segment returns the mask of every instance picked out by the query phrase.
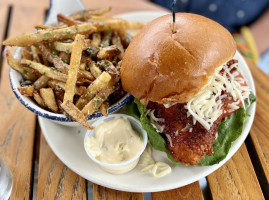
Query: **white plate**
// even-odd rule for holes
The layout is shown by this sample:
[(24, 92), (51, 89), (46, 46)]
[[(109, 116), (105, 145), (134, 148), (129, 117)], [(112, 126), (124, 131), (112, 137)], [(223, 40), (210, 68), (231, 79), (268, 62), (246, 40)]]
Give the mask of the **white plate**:
[[(233, 144), (226, 158), (218, 164), (211, 166), (204, 167), (192, 166), (173, 165), (171, 174), (159, 179), (155, 178), (148, 174), (141, 173), (139, 166), (127, 174), (119, 175), (113, 175), (103, 171), (94, 163), (88, 157), (84, 149), (83, 144), (84, 135), (86, 131), (84, 128), (79, 128), (62, 126), (52, 122), (44, 118), (39, 117), (39, 122), (44, 135), (48, 143), (54, 152), (62, 162), (72, 170), (81, 176), (97, 184), (118, 190), (134, 192), (153, 192), (167, 190), (187, 185), (204, 177), (211, 173), (223, 165), (226, 161), (230, 159), (243, 143), (248, 134), (254, 118), (256, 103), (251, 105), (248, 111), (250, 115), (249, 119), (246, 122), (242, 134)], [(240, 54), (237, 51), (235, 58), (239, 60), (239, 69), (247, 80), (248, 84), (255, 94), (255, 89), (253, 79), (250, 71), (246, 63)], [(128, 13), (121, 16), (126, 19), (133, 20), (146, 21), (151, 20), (157, 16), (161, 15), (164, 13), (148, 12), (139, 12), (137, 13)], [(167, 158), (160, 152), (154, 152), (154, 157), (156, 160), (168, 162)]]

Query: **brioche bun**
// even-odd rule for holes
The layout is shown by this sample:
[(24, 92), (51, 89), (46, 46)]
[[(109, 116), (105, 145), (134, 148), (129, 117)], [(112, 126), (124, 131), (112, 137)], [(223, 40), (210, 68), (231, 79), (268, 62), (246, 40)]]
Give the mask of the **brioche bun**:
[(172, 33), (172, 16), (171, 14), (160, 17), (154, 20), (145, 26), (132, 41), (126, 51), (121, 66), (121, 78), (123, 89), (142, 101), (148, 100), (160, 103), (173, 103), (171, 102), (185, 103), (205, 87), (215, 73), (215, 70), (231, 59), (232, 59), (236, 51), (236, 45), (231, 34), (223, 27), (219, 24), (205, 17), (199, 15), (187, 13), (176, 13), (176, 33)]

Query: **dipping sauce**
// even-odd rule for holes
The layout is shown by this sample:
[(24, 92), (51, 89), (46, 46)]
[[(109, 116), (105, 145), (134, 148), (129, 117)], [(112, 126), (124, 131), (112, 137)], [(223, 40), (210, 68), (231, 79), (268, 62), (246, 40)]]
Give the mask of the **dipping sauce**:
[(133, 129), (128, 119), (118, 117), (109, 121), (103, 122), (97, 125), (95, 129), (94, 135), (86, 140), (86, 147), (95, 158), (100, 161), (106, 163), (112, 164), (121, 163), (129, 160), (136, 156), (141, 150), (143, 146), (143, 140), (140, 136), (140, 134)]

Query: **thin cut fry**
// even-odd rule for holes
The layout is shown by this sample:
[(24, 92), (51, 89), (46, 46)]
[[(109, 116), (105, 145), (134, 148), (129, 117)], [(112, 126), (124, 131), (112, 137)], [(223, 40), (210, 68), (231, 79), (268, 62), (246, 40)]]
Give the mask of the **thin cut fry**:
[[(67, 53), (71, 53), (72, 51), (72, 47), (74, 43), (72, 41), (71, 43), (61, 42), (56, 41), (55, 43), (54, 41), (54, 48), (58, 51), (62, 51)], [(90, 40), (89, 39), (85, 39), (84, 42), (83, 46), (83, 50), (86, 50), (91, 44)]]
[(95, 47), (98, 47), (100, 45), (101, 41), (101, 34), (97, 32), (92, 34), (92, 38), (91, 45)]
[(75, 120), (81, 124), (87, 129), (93, 129), (94, 127), (90, 125), (87, 121), (87, 119), (84, 115), (73, 103), (69, 101), (66, 101), (62, 103), (61, 106), (66, 113), (71, 117), (71, 119)]
[(33, 60), (33, 56), (29, 51), (24, 48), (21, 50), (22, 59), (24, 59)]
[(106, 46), (108, 47), (101, 48), (97, 55), (98, 58), (100, 59), (104, 59), (115, 56), (119, 55), (121, 52), (119, 48), (115, 45), (110, 45), (112, 46)]
[(35, 81), (33, 85), (36, 90), (38, 90), (47, 86), (49, 78), (50, 77), (45, 76), (47, 75), (43, 75), (41, 76)]
[(80, 34), (76, 35), (74, 44), (72, 48), (72, 50), (70, 66), (68, 73), (68, 76), (66, 84), (66, 88), (64, 96), (64, 102), (68, 101), (73, 102), (73, 97), (75, 92), (74, 92), (77, 79), (77, 76), (79, 68), (83, 45), (85, 36), (83, 35), (78, 35)]
[(7, 49), (6, 54), (8, 63), (12, 68), (13, 69), (17, 71), (22, 75), (24, 79), (32, 81), (34, 81), (38, 78), (37, 77), (34, 73), (33, 75), (32, 69), (31, 69), (27, 67), (21, 66), (20, 62), (12, 56), (10, 51), (8, 50)]
[[(49, 79), (48, 84), (50, 87), (55, 89), (56, 87), (57, 86), (64, 90), (65, 90), (66, 86), (66, 84), (62, 82), (54, 80), (50, 80)], [(81, 92), (80, 92), (78, 87), (76, 85), (75, 90), (75, 94), (79, 95)]]
[(94, 26), (88, 23), (84, 23), (82, 24), (76, 25), (64, 28), (56, 29), (57, 30), (41, 31), (39, 32), (22, 35), (9, 38), (3, 42), (4, 45), (13, 46), (29, 46), (39, 42), (46, 41), (54, 41), (63, 39), (72, 38), (77, 34), (84, 34), (88, 33), (88, 34), (93, 32), (97, 29)]
[(100, 107), (100, 111), (104, 116), (108, 116), (109, 103), (108, 102), (104, 102)]
[(47, 108), (47, 107), (45, 103), (41, 97), (38, 92), (34, 92), (33, 95), (33, 97), (38, 104), (39, 105), (43, 108)]
[(100, 76), (102, 72), (99, 67), (97, 67), (95, 62), (92, 61), (89, 65), (91, 65), (89, 67), (92, 74), (95, 78), (99, 77)]
[(61, 81), (66, 82), (67, 78), (67, 75), (62, 73), (58, 71), (54, 68), (51, 68), (46, 66), (39, 63), (24, 59), (22, 59), (21, 63), (26, 64), (30, 67), (38, 71), (43, 75), (45, 75), (50, 78)]
[(51, 88), (41, 88), (40, 90), (40, 94), (45, 103), (50, 110), (52, 110), (52, 111), (57, 113), (58, 112), (58, 108), (53, 91)]
[(94, 97), (97, 92), (106, 87), (111, 79), (111, 76), (106, 72), (102, 72), (102, 73), (96, 80), (92, 82), (87, 89), (87, 93), (78, 99), (76, 106), (80, 109), (82, 109), (88, 102), (89, 101)]
[(39, 62), (41, 62), (38, 53), (39, 55), (39, 53), (38, 49), (34, 46), (29, 47), (31, 48), (32, 53), (33, 57), (33, 61), (41, 63)]
[(110, 94), (114, 92), (115, 91), (111, 88), (113, 87), (108, 87), (98, 92), (98, 93), (90, 102), (83, 107), (82, 112), (86, 117), (90, 116), (91, 115), (96, 111), (98, 111), (103, 102), (105, 101)]
[(60, 13), (57, 15), (57, 19), (58, 21), (63, 23), (69, 26), (76, 25), (76, 24), (80, 24), (82, 22), (78, 22)]
[(23, 95), (28, 96), (33, 96), (34, 87), (32, 86), (26, 86), (22, 87), (18, 87), (18, 91)]
[(42, 25), (35, 25), (35, 29), (39, 29), (37, 30), (42, 29), (52, 29), (53, 27), (52, 26)]
[[(43, 44), (39, 43), (41, 44), (38, 44), (38, 48), (39, 48), (44, 58), (48, 60), (50, 62), (54, 64), (55, 68), (59, 70), (61, 72), (65, 74), (67, 74), (68, 73), (69, 65), (68, 65), (61, 60), (61, 58), (56, 55), (53, 55), (49, 49)], [(78, 77), (85, 78), (92, 80), (95, 78), (91, 75), (91, 73), (87, 71), (79, 70)]]
[(112, 44), (117, 46), (121, 53), (120, 52), (119, 59), (123, 60), (122, 59), (124, 55), (124, 48), (121, 42), (121, 41), (120, 37), (116, 34), (114, 34), (114, 36), (112, 38)]
[(90, 17), (92, 15), (102, 15), (109, 12), (111, 9), (111, 7), (107, 7), (105, 8), (98, 9), (92, 10), (88, 10), (82, 11), (75, 13), (74, 13), (70, 15), (70, 18), (74, 20), (81, 20), (86, 18), (86, 19)]

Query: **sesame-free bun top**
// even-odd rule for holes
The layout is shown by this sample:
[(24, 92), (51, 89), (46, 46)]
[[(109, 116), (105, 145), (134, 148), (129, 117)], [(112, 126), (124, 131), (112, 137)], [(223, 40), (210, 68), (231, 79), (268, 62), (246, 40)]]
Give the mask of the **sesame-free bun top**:
[(147, 100), (160, 103), (173, 103), (171, 102), (185, 103), (205, 87), (215, 74), (215, 70), (231, 59), (232, 59), (236, 51), (236, 45), (230, 33), (223, 27), (219, 24), (205, 17), (199, 15), (187, 13), (176, 13), (176, 32), (172, 33), (172, 16), (171, 14), (160, 17), (147, 24), (133, 39), (126, 51), (121, 66), (121, 80), (124, 89), (143, 102)]

